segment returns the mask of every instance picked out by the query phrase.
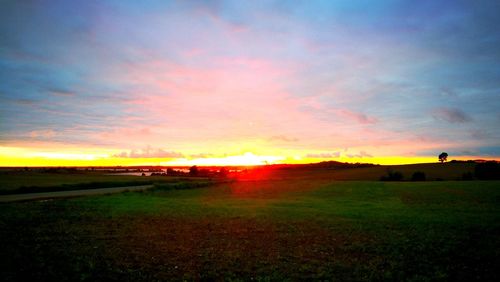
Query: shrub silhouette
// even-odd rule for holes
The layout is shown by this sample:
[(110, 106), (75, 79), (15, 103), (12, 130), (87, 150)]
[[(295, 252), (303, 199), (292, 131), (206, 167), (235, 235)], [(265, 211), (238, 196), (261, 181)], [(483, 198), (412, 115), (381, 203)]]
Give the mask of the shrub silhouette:
[(426, 176), (424, 172), (418, 171), (416, 172), (414, 172), (411, 178), (411, 181), (426, 181)]
[(226, 177), (227, 176), (229, 171), (228, 170), (227, 168), (223, 167), (218, 171), (218, 175), (222, 177)]
[(400, 172), (393, 172), (392, 170), (388, 170), (387, 172), (387, 176), (383, 176), (379, 179), (382, 181), (401, 181), (403, 178), (403, 174)]
[(189, 172), (190, 175), (194, 176), (198, 175), (198, 167), (196, 165), (192, 165), (194, 166), (190, 167)]
[(480, 163), (475, 166), (475, 175), (478, 179), (483, 180), (499, 180), (500, 178), (500, 164), (496, 162), (492, 161), (490, 162)]

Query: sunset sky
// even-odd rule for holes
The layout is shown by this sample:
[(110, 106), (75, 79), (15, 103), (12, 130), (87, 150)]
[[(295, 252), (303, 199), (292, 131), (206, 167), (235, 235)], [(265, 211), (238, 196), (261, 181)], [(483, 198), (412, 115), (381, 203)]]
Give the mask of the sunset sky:
[(0, 166), (59, 165), (156, 165), (301, 163), (331, 160), (350, 162), (397, 163), (434, 162), (443, 150), (453, 159), (500, 159), (500, 1), (127, 1), (0, 1)]

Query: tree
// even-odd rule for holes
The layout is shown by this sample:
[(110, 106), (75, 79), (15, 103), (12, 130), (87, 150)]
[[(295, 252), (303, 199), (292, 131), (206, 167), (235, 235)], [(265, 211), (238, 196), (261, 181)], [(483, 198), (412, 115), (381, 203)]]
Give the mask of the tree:
[(478, 179), (483, 180), (499, 180), (500, 178), (500, 163), (493, 161), (487, 161), (489, 162), (481, 163), (477, 164), (475, 168), (475, 174)]
[(221, 168), (220, 169), (218, 173), (220, 175), (218, 176), (225, 177), (228, 175), (228, 169), (224, 167), (223, 167)]
[(195, 176), (198, 174), (198, 167), (196, 165), (192, 165), (194, 166), (190, 167), (189, 172), (190, 175)]
[(448, 154), (446, 152), (442, 152), (438, 157), (440, 162), (443, 163), (447, 161)]

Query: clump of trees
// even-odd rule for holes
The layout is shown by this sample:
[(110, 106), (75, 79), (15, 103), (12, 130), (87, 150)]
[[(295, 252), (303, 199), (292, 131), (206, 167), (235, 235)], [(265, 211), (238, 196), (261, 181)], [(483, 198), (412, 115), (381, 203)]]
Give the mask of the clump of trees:
[[(402, 173), (398, 171), (392, 171), (390, 168), (387, 172), (387, 175), (382, 176), (380, 179), (382, 181), (403, 181), (404, 177)], [(425, 172), (417, 171), (412, 174), (412, 175), (410, 179), (412, 181), (426, 181), (426, 176)]]
[(478, 163), (475, 167), (475, 173), (474, 173), (477, 179), (484, 180), (500, 180), (500, 163), (494, 161), (490, 161), (488, 162), (482, 163)]

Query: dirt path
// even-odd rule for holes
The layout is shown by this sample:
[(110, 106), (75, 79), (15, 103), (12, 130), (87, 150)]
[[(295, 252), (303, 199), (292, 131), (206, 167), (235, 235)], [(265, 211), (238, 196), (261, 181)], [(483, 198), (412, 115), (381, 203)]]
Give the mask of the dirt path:
[(3, 202), (26, 201), (45, 199), (56, 198), (64, 198), (85, 196), (94, 195), (108, 194), (115, 193), (119, 193), (127, 191), (138, 191), (150, 189), (154, 185), (143, 185), (141, 186), (118, 187), (108, 188), (91, 189), (64, 191), (54, 192), (32, 193), (24, 194), (4, 195), (0, 196), (0, 203)]

